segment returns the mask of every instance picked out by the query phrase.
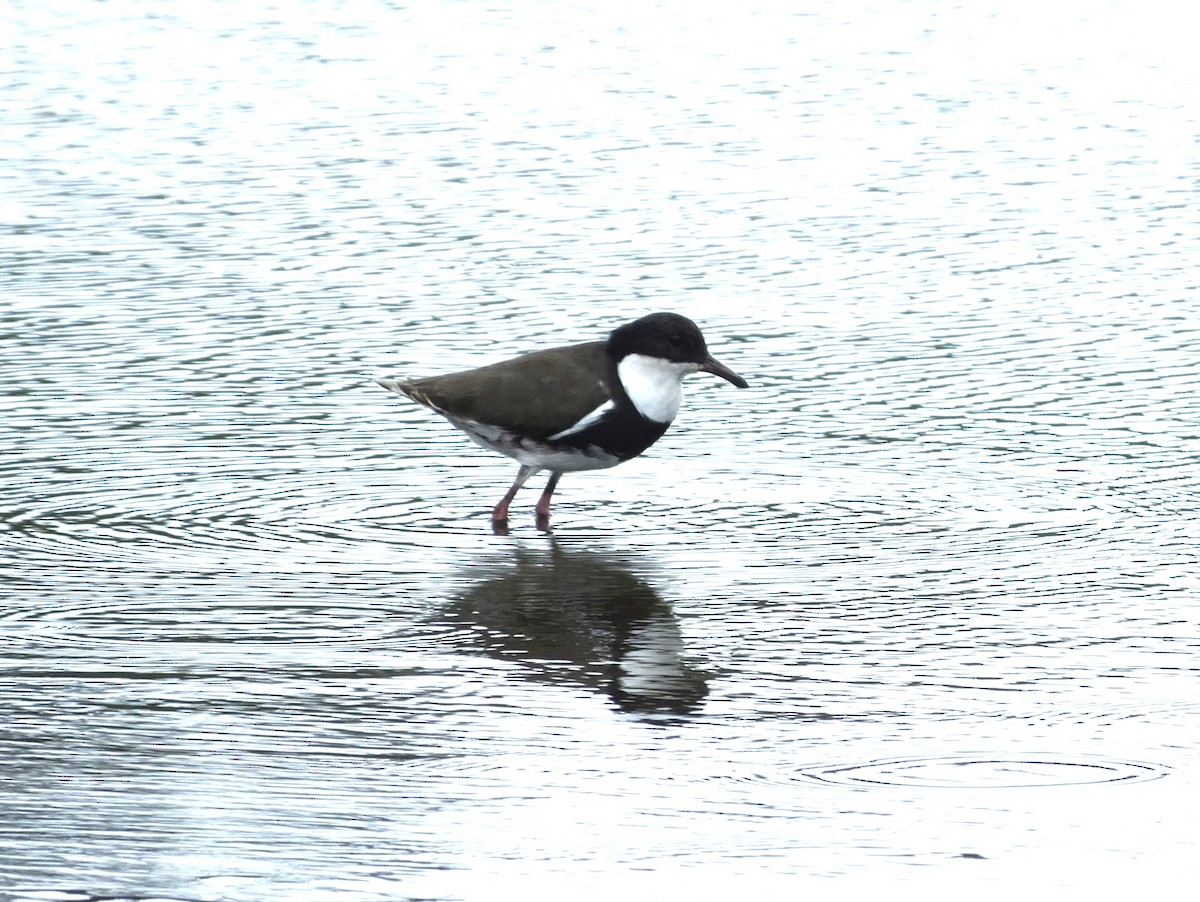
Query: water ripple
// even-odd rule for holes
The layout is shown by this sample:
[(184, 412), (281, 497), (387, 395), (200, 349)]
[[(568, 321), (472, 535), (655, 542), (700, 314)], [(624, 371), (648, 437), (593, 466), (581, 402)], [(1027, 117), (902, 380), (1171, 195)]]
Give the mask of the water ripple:
[(1086, 784), (1139, 782), (1164, 778), (1170, 771), (1154, 764), (1094, 758), (1070, 759), (1049, 756), (1018, 759), (960, 756), (941, 758), (876, 761), (854, 765), (838, 765), (810, 773), (811, 778), (819, 781), (861, 786), (900, 786), (955, 789), (1000, 789), (1066, 786)]

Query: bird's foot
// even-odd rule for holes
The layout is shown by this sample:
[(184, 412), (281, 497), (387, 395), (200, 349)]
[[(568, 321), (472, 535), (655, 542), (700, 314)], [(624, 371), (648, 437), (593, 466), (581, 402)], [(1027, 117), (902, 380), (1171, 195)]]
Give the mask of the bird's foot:
[(492, 527), (494, 534), (501, 535), (508, 535), (508, 498), (504, 498), (493, 510), (491, 516)]

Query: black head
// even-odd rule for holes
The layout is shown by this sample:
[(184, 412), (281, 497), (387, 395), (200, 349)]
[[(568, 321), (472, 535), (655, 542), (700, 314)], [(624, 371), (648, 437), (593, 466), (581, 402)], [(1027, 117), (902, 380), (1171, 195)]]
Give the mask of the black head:
[(746, 381), (714, 359), (708, 352), (704, 337), (695, 323), (686, 317), (671, 313), (654, 313), (619, 327), (610, 334), (607, 345), (608, 354), (618, 362), (632, 353), (673, 362), (695, 364), (697, 370), (703, 370), (720, 376), (738, 387), (747, 387)]

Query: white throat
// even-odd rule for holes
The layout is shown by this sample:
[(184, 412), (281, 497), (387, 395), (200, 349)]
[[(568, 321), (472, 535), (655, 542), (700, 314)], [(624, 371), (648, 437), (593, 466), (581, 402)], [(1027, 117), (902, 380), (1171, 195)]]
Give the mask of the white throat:
[(681, 383), (684, 376), (699, 370), (699, 364), (688, 362), (672, 362), (659, 358), (636, 354), (629, 354), (620, 361), (617, 367), (618, 377), (626, 393), (640, 414), (647, 419), (659, 423), (671, 423), (678, 412), (682, 395)]

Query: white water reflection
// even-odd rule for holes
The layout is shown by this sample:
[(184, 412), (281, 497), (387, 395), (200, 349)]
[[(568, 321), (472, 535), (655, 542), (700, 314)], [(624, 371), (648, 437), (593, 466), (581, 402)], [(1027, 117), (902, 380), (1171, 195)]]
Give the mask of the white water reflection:
[[(1198, 795), (1196, 342), (1197, 55), (1176, 11), (1158, 3), (881, 5), (868, 12), (831, 4), (482, 7), (478, 4), (145, 4), (129, 1), (89, 7), (51, 1), (0, 13), (6, 107), (0, 130), (0, 458), (0, 808), (0, 896), (18, 899), (350, 899), (720, 895), (871, 886), (930, 894), (1150, 892), (1193, 874)], [(511, 477), (508, 466), (370, 383), (380, 370), (429, 375), (552, 344), (591, 339), (656, 308), (690, 315), (752, 391), (689, 383), (682, 417), (646, 458), (563, 485), (552, 539), (515, 519), (510, 539), (491, 536), (486, 513)]]

